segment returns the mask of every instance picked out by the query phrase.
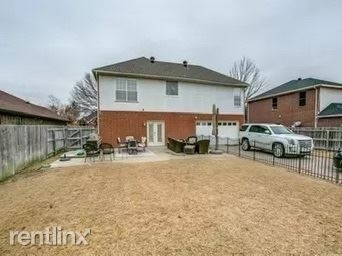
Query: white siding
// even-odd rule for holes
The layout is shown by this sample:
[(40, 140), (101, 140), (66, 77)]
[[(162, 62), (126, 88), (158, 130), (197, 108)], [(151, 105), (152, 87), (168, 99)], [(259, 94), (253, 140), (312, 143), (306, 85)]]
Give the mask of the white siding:
[(321, 111), (327, 107), (330, 103), (342, 103), (342, 87), (341, 89), (327, 88), (321, 87), (320, 90), (320, 101), (319, 111)]
[(135, 111), (168, 112), (210, 113), (212, 110), (212, 104), (216, 104), (219, 108), (221, 114), (243, 114), (243, 101), (240, 107), (234, 107), (234, 87), (209, 85), (189, 83), (179, 82), (178, 96), (166, 95), (166, 81), (143, 79), (137, 79), (138, 102), (116, 102), (115, 99), (116, 77), (108, 76), (99, 76), (99, 82), (100, 110)]

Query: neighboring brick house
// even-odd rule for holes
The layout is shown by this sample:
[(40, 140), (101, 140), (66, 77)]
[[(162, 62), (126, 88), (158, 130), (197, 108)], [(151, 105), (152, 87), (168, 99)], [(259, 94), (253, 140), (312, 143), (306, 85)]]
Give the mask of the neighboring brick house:
[(334, 114), (334, 116), (324, 114), (327, 110), (332, 103), (342, 103), (342, 84), (333, 82), (310, 78), (300, 79), (290, 81), (261, 94), (248, 101), (248, 122), (277, 123), (288, 126), (292, 126), (296, 122), (300, 122), (302, 127), (339, 126), (342, 124), (341, 114)]
[(221, 136), (238, 137), (239, 125), (244, 121), (243, 94), (247, 84), (209, 69), (195, 65), (190, 65), (185, 61), (181, 63), (175, 63), (156, 61), (153, 57), (149, 58), (142, 57), (135, 59), (94, 69), (93, 73), (98, 83), (98, 129), (103, 141), (111, 143), (116, 143), (117, 136), (122, 138), (131, 135), (137, 138), (146, 136), (148, 145), (166, 145), (166, 137), (185, 138), (191, 135), (210, 135), (212, 130), (212, 105), (215, 104), (220, 109), (219, 122), (219, 132)]
[[(342, 126), (342, 103), (335, 103), (331, 103), (323, 110), (318, 114), (318, 126), (321, 127), (337, 127)], [(341, 101), (342, 102), (342, 98)]]
[(21, 125), (67, 125), (68, 120), (58, 115), (54, 112), (44, 107), (36, 105), (26, 101), (0, 90), (0, 125), (10, 124)]

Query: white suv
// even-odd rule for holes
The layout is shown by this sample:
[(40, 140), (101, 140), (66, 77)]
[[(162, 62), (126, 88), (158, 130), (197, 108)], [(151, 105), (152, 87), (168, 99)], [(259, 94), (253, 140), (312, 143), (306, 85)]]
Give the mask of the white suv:
[(264, 124), (254, 123), (252, 124), (244, 124), (241, 128), (239, 137), (241, 141), (242, 150), (247, 151), (252, 147), (268, 151), (273, 152), (275, 157), (282, 157), (285, 155), (304, 155), (311, 154), (313, 147), (313, 142), (312, 138), (302, 135), (294, 134), (291, 130), (286, 127), (282, 125), (272, 124)]

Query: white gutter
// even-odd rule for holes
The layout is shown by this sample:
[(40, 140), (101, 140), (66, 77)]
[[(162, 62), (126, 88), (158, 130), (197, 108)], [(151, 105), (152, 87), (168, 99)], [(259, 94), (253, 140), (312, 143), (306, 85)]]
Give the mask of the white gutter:
[(336, 114), (332, 115), (326, 115), (318, 116), (318, 118), (323, 118), (338, 117), (342, 117), (342, 114)]
[(162, 80), (177, 80), (181, 81), (198, 83), (205, 84), (221, 85), (226, 86), (247, 87), (250, 85), (243, 83), (224, 83), (199, 79), (194, 79), (181, 77), (165, 76), (150, 75), (133, 73), (115, 72), (111, 71), (93, 70), (93, 72), (95, 72), (99, 74), (109, 75), (118, 76), (135, 77), (140, 78), (148, 78)]
[(289, 94), (296, 92), (297, 92), (309, 89), (314, 88), (314, 86), (309, 86), (307, 87), (306, 87), (298, 89), (288, 91), (279, 93), (277, 93), (265, 96), (262, 97), (249, 100), (248, 102), (251, 102), (260, 100), (270, 98), (277, 96), (279, 96)]
[(324, 84), (320, 84), (321, 87), (329, 88), (333, 88), (342, 89), (342, 84), (341, 86), (331, 85)]
[(260, 100), (274, 97), (288, 94), (305, 90), (317, 87), (334, 88), (341, 89), (342, 91), (342, 86), (338, 86), (322, 84), (318, 84), (316, 85), (310, 86), (297, 89), (283, 92), (279, 93), (272, 94), (258, 98), (256, 98), (248, 100), (248, 102), (252, 102)]

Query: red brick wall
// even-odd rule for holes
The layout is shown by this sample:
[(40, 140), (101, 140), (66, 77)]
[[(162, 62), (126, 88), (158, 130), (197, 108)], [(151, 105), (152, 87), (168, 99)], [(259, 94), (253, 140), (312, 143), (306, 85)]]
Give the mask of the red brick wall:
[(299, 92), (293, 93), (286, 95), (278, 96), (278, 109), (272, 111), (272, 98), (270, 98), (249, 103), (249, 122), (275, 123), (279, 123), (287, 126), (291, 126), (295, 121), (301, 121), (303, 127), (314, 127), (315, 119), (315, 89), (310, 90), (306, 91), (306, 106), (299, 106)]
[(341, 127), (342, 125), (342, 117), (333, 117), (329, 118), (319, 118), (318, 121), (317, 126), (320, 127)]
[[(129, 135), (132, 135), (137, 138), (141, 138), (143, 136), (147, 136), (147, 121), (165, 121), (165, 142), (167, 137), (182, 138), (187, 138), (188, 136), (195, 135), (196, 131), (196, 120), (212, 120), (212, 114), (180, 113), (147, 112), (114, 111), (100, 111), (99, 127), (101, 136), (103, 142), (107, 142), (116, 145), (116, 138), (118, 137), (123, 138)], [(219, 120), (226, 121), (238, 121), (240, 125), (243, 123), (244, 117), (243, 115), (222, 115), (219, 116)]]

